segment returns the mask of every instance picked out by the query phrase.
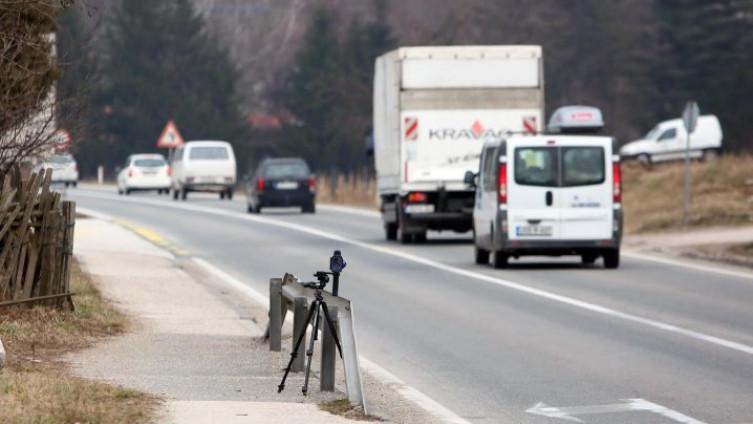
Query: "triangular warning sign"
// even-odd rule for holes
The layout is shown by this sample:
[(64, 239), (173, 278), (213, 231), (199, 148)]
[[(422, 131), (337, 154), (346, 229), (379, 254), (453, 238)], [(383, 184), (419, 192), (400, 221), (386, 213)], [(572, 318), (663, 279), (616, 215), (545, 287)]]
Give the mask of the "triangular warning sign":
[(167, 122), (167, 123), (157, 142), (157, 148), (176, 148), (183, 145), (184, 141), (178, 130), (176, 126), (172, 120)]

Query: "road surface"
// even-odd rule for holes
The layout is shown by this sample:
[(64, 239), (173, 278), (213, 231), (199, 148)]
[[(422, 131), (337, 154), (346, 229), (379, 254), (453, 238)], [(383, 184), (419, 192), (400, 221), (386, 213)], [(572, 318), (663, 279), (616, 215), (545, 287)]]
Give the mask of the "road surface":
[(471, 423), (550, 423), (576, 421), (590, 423), (753, 423), (753, 273), (721, 273), (624, 256), (620, 270), (605, 270), (600, 266), (582, 267), (577, 258), (534, 258), (514, 262), (508, 271), (473, 265), (470, 234), (430, 234), (429, 244), (405, 246), (384, 241), (379, 216), (321, 207), (314, 216), (286, 210), (249, 216), (242, 200), (220, 202), (215, 196), (191, 195), (186, 203), (151, 194), (117, 196), (113, 190), (83, 188), (68, 190), (68, 197), (83, 206), (158, 232), (187, 255), (202, 257), (261, 292), (268, 292), (268, 278), (290, 272), (304, 278), (327, 266), (332, 250), (341, 249), (348, 263), (341, 282), (341, 294), (355, 302), (360, 353)]

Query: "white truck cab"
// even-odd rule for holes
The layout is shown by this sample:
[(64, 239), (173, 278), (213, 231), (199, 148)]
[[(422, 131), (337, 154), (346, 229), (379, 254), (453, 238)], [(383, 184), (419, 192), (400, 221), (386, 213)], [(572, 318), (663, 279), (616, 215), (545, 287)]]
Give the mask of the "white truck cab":
[(486, 143), (483, 149), (478, 177), (472, 173), (466, 174), (466, 182), (476, 186), (476, 200), (473, 214), (475, 261), (479, 264), (489, 263), (490, 254), (494, 268), (506, 268), (509, 258), (527, 255), (580, 255), (584, 264), (593, 264), (597, 258), (603, 257), (606, 268), (617, 268), (619, 264), (619, 251), (622, 233), (622, 218), (619, 158), (614, 151), (614, 138), (580, 133), (591, 133), (603, 127), (601, 112), (595, 108), (580, 106), (570, 106), (555, 111), (548, 129), (556, 134), (534, 136), (516, 135)]
[(644, 163), (648, 163), (684, 159), (687, 147), (691, 158), (711, 158), (717, 156), (722, 147), (723, 134), (718, 118), (712, 114), (699, 117), (695, 131), (691, 133), (689, 146), (687, 146), (688, 137), (682, 119), (674, 119), (658, 123), (643, 139), (627, 143), (619, 151), (623, 159), (636, 159)]

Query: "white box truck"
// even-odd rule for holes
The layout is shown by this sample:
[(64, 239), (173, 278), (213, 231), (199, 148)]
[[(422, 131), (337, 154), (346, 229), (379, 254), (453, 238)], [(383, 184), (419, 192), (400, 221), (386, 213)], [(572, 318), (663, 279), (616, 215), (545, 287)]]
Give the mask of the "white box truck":
[(541, 130), (544, 113), (544, 87), (541, 46), (453, 46), (449, 47), (417, 47), (401, 48), (378, 57), (375, 66), (373, 119), (374, 135), (374, 151), (378, 191), (386, 239), (404, 242), (425, 242), (427, 230), (466, 232), (472, 229), (472, 215), (474, 204), (474, 189), (464, 182), (465, 172), (478, 170), (480, 155), (485, 141), (501, 138), (510, 133), (537, 133)]

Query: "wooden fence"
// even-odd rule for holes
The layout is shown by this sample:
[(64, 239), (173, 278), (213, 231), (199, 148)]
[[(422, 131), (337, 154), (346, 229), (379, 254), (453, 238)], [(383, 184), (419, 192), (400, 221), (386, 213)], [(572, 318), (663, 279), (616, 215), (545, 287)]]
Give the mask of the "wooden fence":
[(42, 173), (31, 173), (25, 178), (17, 167), (0, 176), (0, 306), (25, 303), (41, 303), (59, 306), (66, 304), (73, 308), (69, 284), (75, 220), (75, 202), (63, 201), (61, 194), (50, 189), (52, 172), (50, 168)]

